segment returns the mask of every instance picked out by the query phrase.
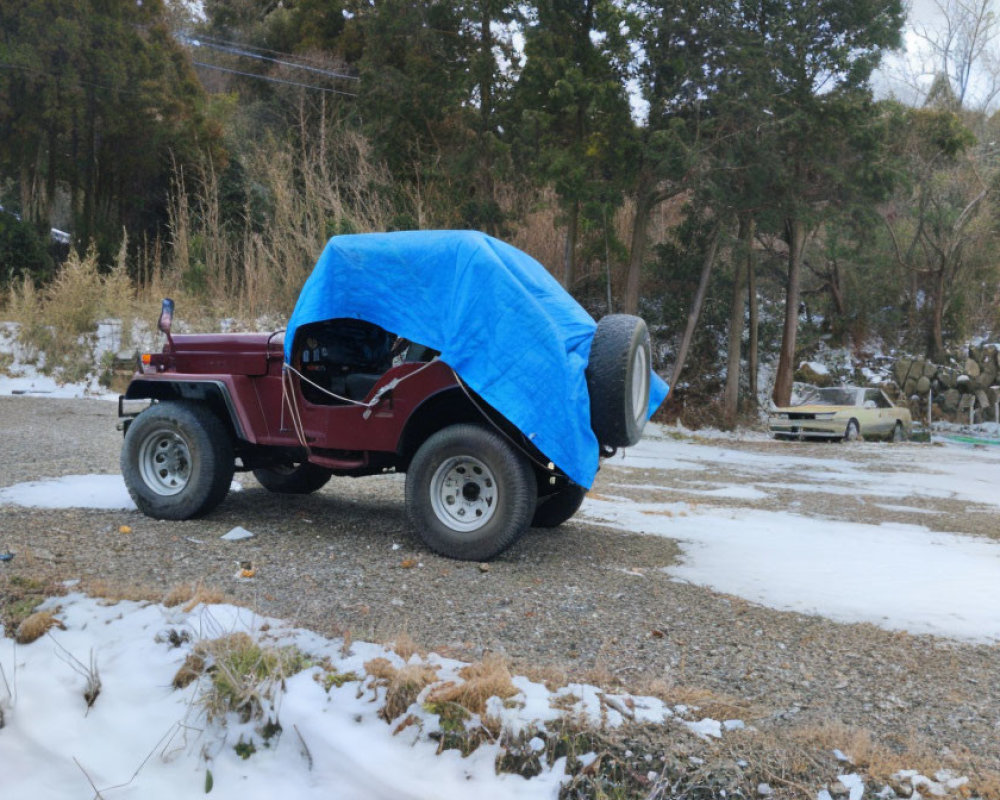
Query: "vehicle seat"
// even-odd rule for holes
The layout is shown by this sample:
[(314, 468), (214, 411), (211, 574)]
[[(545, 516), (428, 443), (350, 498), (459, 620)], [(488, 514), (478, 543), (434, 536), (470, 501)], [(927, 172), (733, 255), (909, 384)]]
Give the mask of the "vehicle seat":
[[(334, 319), (302, 327), (296, 339), (301, 345), (299, 360), (304, 374), (320, 387), (336, 395), (363, 402), (381, 376), (391, 367), (391, 344), (394, 337), (377, 325), (358, 319)], [(303, 396), (311, 403), (329, 405), (343, 402), (304, 382), (302, 388)]]
[(353, 373), (347, 375), (345, 379), (345, 395), (353, 400), (360, 401), (365, 400), (382, 376), (381, 374), (361, 373)]

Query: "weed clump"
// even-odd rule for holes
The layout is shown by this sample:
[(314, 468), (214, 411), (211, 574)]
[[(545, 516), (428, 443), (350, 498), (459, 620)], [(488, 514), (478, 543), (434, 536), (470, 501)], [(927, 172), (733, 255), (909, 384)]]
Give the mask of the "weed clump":
[(210, 721), (235, 712), (242, 722), (262, 719), (273, 706), (275, 695), (286, 679), (308, 667), (311, 661), (295, 646), (276, 648), (263, 646), (246, 633), (241, 632), (197, 643), (173, 678), (174, 688), (183, 688), (205, 674), (209, 679), (199, 701)]
[(432, 667), (425, 664), (406, 665), (399, 668), (394, 667), (387, 658), (375, 658), (365, 663), (364, 668), (371, 677), (373, 687), (384, 686), (386, 690), (385, 704), (378, 715), (388, 723), (403, 714), (417, 698), (422, 690), (437, 679), (437, 671)]
[(15, 641), (22, 645), (34, 642), (52, 628), (57, 627), (65, 631), (65, 626), (62, 621), (55, 617), (54, 612), (50, 610), (33, 612), (19, 624), (15, 632)]
[(463, 667), (458, 674), (464, 681), (460, 683), (448, 682), (432, 689), (427, 698), (428, 703), (455, 703), (473, 713), (481, 715), (485, 713), (487, 699), (496, 696), (505, 701), (520, 692), (512, 683), (512, 677), (506, 665), (500, 657), (494, 654), (489, 654), (480, 662)]

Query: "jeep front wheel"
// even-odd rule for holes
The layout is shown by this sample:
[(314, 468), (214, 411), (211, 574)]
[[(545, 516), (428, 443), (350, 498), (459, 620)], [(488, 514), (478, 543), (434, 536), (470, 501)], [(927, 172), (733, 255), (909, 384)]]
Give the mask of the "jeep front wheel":
[(140, 414), (127, 429), (120, 460), (122, 473), (130, 495), (141, 512), (158, 519), (183, 520), (203, 515), (215, 508), (228, 494), (234, 472), (234, 452), (231, 437), (220, 420), (208, 409), (193, 403), (163, 402), (152, 406)]
[(490, 559), (512, 545), (528, 528), (535, 510), (537, 491), (535, 477), (528, 459), (498, 434), (475, 425), (462, 424), (448, 427), (428, 438), (416, 453), (407, 472), (406, 487), (406, 504), (409, 518), (428, 547), (447, 557), (468, 560)]

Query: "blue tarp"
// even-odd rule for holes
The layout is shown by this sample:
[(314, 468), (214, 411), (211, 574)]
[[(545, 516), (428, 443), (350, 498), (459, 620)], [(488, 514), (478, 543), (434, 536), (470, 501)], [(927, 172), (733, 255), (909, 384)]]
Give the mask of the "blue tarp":
[[(415, 231), (337, 236), (330, 239), (301, 292), (285, 335), (285, 358), (290, 364), (296, 329), (305, 324), (335, 318), (356, 318), (372, 322), (402, 337), (440, 351), (441, 357), (467, 384), (533, 441), (540, 451), (580, 485), (590, 488), (598, 467), (598, 444), (592, 430), (585, 372), (596, 322), (537, 261), (515, 248), (485, 234), (469, 231)], [(666, 396), (666, 384), (654, 373), (651, 386), (650, 415)]]

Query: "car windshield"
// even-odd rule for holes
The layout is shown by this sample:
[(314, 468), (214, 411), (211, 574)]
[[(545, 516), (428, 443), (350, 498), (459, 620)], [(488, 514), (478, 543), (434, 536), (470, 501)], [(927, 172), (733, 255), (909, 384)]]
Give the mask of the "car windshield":
[(843, 388), (814, 388), (801, 396), (801, 401), (796, 405), (854, 406), (856, 397), (856, 390)]

